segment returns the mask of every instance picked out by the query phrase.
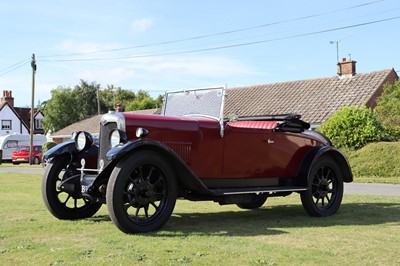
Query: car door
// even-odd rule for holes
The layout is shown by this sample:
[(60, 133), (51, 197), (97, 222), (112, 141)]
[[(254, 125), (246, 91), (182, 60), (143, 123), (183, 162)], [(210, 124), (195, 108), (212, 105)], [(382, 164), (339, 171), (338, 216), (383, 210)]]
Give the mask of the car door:
[(255, 128), (237, 127), (229, 125), (225, 129), (224, 144), (224, 151), (223, 172), (225, 177), (236, 178), (251, 178), (258, 177), (262, 178), (271, 177), (287, 177), (294, 176), (301, 161), (303, 155), (299, 154), (298, 150), (303, 144), (300, 138), (286, 133), (275, 132), (270, 129)]

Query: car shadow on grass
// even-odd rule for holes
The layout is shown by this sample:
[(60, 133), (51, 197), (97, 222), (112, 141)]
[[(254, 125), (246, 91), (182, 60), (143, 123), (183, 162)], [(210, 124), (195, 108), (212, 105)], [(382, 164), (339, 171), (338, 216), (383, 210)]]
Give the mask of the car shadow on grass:
[(400, 225), (400, 202), (396, 203), (358, 203), (342, 204), (337, 214), (327, 217), (320, 218), (307, 216), (301, 205), (274, 206), (272, 207), (265, 206), (257, 210), (244, 210), (207, 213), (174, 213), (163, 230), (168, 232), (166, 235), (161, 232), (155, 235), (160, 235), (165, 236), (169, 235), (174, 236), (173, 232), (180, 234), (196, 234), (250, 236), (259, 235), (274, 235), (287, 233), (286, 228), (307, 228), (339, 226), (352, 226), (375, 225), (389, 223), (395, 223)]
[[(289, 233), (286, 229), (293, 228), (319, 228), (339, 226), (352, 226), (375, 225), (389, 223), (395, 223), (400, 225), (400, 202), (396, 203), (354, 203), (342, 204), (337, 214), (327, 217), (321, 218), (311, 217), (306, 214), (301, 205), (290, 205), (270, 206), (266, 205), (259, 209), (253, 210), (243, 210), (238, 208), (237, 211), (203, 212), (184, 212), (177, 210), (173, 213), (165, 226), (159, 231), (154, 232), (150, 234), (156, 237), (170, 237), (186, 235), (195, 235), (226, 236), (226, 235), (237, 236), (277, 235)], [(88, 219), (93, 222), (107, 222), (111, 221), (108, 215), (99, 215)]]

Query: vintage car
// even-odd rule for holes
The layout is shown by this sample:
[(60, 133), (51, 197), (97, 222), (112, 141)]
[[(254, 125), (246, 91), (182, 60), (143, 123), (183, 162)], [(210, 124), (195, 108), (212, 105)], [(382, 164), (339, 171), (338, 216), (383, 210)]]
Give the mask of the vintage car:
[(352, 173), (346, 158), (338, 149), (334, 148), (328, 139), (320, 133), (309, 130), (309, 124), (301, 120), (299, 115), (282, 115), (258, 117), (239, 117), (231, 114), (224, 119), (224, 103), (230, 99), (224, 87), (186, 90), (165, 93), (162, 115), (144, 115), (111, 111), (101, 118), (98, 143), (94, 142), (92, 134), (84, 131), (76, 132), (71, 140), (54, 147), (44, 154), (44, 159), (47, 163), (42, 183), (42, 193), (45, 204), (50, 212), (59, 219), (81, 219), (91, 217), (98, 211), (102, 204), (106, 204), (111, 219), (120, 230), (126, 233), (139, 233), (158, 230), (168, 221), (178, 198), (196, 201), (213, 201), (222, 204), (236, 204), (239, 208), (254, 209), (261, 207), (269, 197), (286, 196), (294, 192), (299, 193), (304, 209), (309, 215), (319, 217), (335, 214), (340, 206), (343, 195), (343, 182), (352, 182)]

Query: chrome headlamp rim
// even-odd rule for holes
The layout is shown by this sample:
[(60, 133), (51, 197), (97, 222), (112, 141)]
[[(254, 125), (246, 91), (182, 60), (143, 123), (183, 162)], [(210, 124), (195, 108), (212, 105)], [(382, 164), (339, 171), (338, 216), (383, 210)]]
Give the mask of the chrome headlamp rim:
[(124, 131), (117, 129), (115, 129), (110, 132), (110, 140), (109, 138), (111, 148), (115, 147), (122, 143), (125, 143), (127, 139), (126, 133)]
[(89, 132), (83, 131), (77, 131), (74, 138), (76, 147), (78, 151), (83, 151), (89, 149), (93, 144), (93, 137)]

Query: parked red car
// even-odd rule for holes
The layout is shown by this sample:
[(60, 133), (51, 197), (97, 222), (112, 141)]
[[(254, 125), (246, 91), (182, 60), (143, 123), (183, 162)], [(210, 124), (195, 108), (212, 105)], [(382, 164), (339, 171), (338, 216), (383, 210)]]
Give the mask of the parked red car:
[[(24, 163), (29, 162), (30, 146), (19, 146), (13, 151), (12, 156), (12, 163), (15, 164)], [(32, 163), (35, 164), (40, 164), (42, 159), (42, 146), (37, 145), (33, 146)]]
[(256, 209), (262, 206), (269, 197), (286, 196), (292, 193), (299, 193), (305, 211), (312, 216), (328, 216), (336, 213), (341, 204), (343, 193), (343, 182), (353, 182), (352, 173), (346, 158), (324, 135), (307, 129), (311, 126), (300, 119), (300, 115), (272, 115), (253, 117), (224, 116), (224, 103), (230, 99), (224, 88), (195, 89), (166, 93), (162, 115), (142, 115), (130, 113), (109, 112), (101, 118), (98, 143), (94, 141), (91, 134), (83, 131), (77, 132), (71, 140), (54, 147), (44, 154), (47, 164), (42, 183), (43, 199), (49, 211), (59, 219), (81, 219), (93, 216), (102, 204), (106, 204), (111, 219), (120, 230), (127, 233), (141, 233), (160, 229), (167, 221), (173, 211), (177, 198), (199, 201), (209, 200), (222, 204), (234, 204), (243, 209)]

